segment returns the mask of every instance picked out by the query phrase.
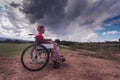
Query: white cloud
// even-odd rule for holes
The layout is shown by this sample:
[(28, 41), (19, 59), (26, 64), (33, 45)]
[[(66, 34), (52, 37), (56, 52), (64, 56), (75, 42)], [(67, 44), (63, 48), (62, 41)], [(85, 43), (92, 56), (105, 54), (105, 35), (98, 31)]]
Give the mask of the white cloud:
[[(22, 39), (33, 40), (33, 38), (27, 34), (34, 33), (35, 33), (35, 31), (33, 25), (29, 23), (29, 22), (25, 17), (23, 13), (19, 11), (19, 8), (16, 8), (12, 7), (3, 1), (2, 2), (3, 5), (1, 6), (0, 13), (0, 37), (5, 37), (18, 39)], [(12, 1), (13, 1), (15, 0), (10, 0), (8, 3)], [(16, 1), (18, 2), (22, 1), (20, 0)]]
[(118, 39), (113, 39), (110, 41), (118, 41)]
[(0, 0), (1, 3), (8, 2), (9, 3), (13, 2), (18, 3), (22, 3), (20, 2), (24, 0)]
[[(69, 26), (69, 28), (68, 28), (66, 33), (68, 33), (61, 36), (56, 36), (59, 38), (63, 40), (74, 41), (85, 42), (92, 41), (96, 41), (94, 40), (98, 37), (96, 33), (94, 33), (92, 29), (86, 26), (83, 26), (79, 27), (79, 24), (76, 22), (72, 22)], [(64, 28), (63, 29), (64, 31)]]
[(108, 32), (104, 32), (103, 35), (112, 35), (120, 33), (120, 32), (116, 31), (106, 31)]
[(98, 37), (96, 33), (92, 32), (89, 34), (88, 33), (87, 39), (93, 41), (91, 40)]

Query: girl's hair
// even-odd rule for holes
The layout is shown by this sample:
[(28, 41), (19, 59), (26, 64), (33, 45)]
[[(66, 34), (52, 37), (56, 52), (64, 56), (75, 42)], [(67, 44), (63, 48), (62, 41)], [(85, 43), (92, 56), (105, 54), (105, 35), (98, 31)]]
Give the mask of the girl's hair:
[(41, 28), (45, 28), (44, 27), (43, 25), (39, 25), (41, 30)]

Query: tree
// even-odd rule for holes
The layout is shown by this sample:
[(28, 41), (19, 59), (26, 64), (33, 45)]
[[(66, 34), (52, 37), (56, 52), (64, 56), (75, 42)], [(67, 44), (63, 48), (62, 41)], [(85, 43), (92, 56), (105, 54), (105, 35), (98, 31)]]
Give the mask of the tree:
[(119, 41), (120, 43), (120, 39), (119, 37)]
[(61, 41), (58, 39), (56, 39), (55, 42), (59, 44), (60, 44)]

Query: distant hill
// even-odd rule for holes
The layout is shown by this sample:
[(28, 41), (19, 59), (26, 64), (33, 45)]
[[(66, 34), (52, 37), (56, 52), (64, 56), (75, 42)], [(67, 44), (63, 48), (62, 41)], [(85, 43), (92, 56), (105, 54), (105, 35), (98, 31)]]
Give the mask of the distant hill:
[(22, 40), (18, 39), (6, 38), (0, 37), (0, 42), (11, 42), (15, 43), (13, 42), (18, 43), (28, 42), (32, 42), (34, 41)]
[(10, 38), (6, 38), (0, 37), (0, 41), (3, 41), (8, 39)]

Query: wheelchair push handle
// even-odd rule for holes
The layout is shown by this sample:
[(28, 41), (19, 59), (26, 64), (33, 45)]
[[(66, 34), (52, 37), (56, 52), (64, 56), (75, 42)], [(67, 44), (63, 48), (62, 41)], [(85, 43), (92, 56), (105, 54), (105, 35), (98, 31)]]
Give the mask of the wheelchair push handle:
[(30, 35), (36, 35), (34, 34), (27, 34)]

